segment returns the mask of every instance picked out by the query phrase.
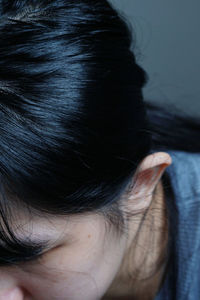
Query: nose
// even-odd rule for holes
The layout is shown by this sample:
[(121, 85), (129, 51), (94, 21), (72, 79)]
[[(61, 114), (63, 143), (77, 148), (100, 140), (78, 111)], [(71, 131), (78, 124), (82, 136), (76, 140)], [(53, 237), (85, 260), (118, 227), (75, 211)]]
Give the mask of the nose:
[(24, 295), (22, 290), (20, 288), (16, 288), (16, 287), (11, 290), (4, 291), (2, 295), (0, 291), (0, 300), (22, 300), (24, 299)]

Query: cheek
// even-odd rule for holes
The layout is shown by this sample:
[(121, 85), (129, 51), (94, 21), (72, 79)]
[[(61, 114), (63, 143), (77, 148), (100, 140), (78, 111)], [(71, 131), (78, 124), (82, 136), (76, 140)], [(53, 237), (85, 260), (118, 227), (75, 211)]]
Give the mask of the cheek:
[(28, 276), (24, 276), (23, 283), (33, 297), (33, 299), (42, 300), (52, 299), (65, 300), (81, 300), (85, 299), (90, 300), (99, 300), (108, 288), (117, 270), (117, 262), (115, 258), (113, 261), (113, 253), (109, 251), (112, 249), (103, 249), (103, 246), (95, 241), (95, 244), (91, 238), (90, 242), (82, 243), (81, 246), (67, 247), (61, 247), (46, 256), (41, 265), (33, 267)]
[(85, 299), (90, 300), (95, 300), (100, 299), (99, 294), (99, 290), (90, 273), (86, 272), (70, 271), (64, 269), (60, 270), (57, 269), (53, 271), (50, 277), (48, 274), (49, 280), (45, 274), (45, 278), (31, 278), (27, 284), (24, 282), (26, 284), (28, 291), (31, 296), (31, 299), (44, 300), (54, 299), (55, 300), (81, 300)]

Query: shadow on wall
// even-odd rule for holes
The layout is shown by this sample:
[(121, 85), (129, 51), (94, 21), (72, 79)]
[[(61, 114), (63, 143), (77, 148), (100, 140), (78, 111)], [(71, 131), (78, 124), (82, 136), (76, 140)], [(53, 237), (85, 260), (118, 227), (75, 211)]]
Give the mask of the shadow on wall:
[(185, 111), (189, 114), (200, 117), (200, 59), (199, 55), (200, 51), (200, 37), (199, 33), (200, 23), (199, 13), (200, 9), (200, 0), (194, 0), (189, 1), (185, 0), (181, 0), (181, 12), (180, 9), (180, 1), (171, 1), (149, 0), (144, 1), (136, 0), (132, 1), (128, 0), (108, 0), (112, 5), (124, 14), (133, 27), (133, 34), (136, 35), (136, 46), (133, 46), (138, 62), (149, 73), (149, 81), (143, 91), (145, 100), (155, 103), (159, 102), (164, 105), (172, 102), (178, 109)]

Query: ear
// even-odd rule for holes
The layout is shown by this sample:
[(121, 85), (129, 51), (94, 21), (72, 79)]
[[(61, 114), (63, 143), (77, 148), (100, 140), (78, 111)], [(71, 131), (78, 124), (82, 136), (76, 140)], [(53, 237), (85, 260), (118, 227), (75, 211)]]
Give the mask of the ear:
[(153, 197), (153, 193), (166, 168), (172, 163), (172, 158), (168, 153), (164, 152), (156, 152), (145, 157), (138, 167), (132, 182), (131, 187), (128, 192), (128, 201), (131, 205), (131, 210), (135, 211), (140, 210), (138, 211), (143, 211), (147, 209), (151, 203), (152, 197)]

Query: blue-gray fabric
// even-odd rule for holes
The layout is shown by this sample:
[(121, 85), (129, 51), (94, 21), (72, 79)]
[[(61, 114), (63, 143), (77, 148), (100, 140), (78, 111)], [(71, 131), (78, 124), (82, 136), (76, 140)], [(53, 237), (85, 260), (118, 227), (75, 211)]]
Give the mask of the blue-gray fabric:
[(170, 154), (173, 162), (165, 171), (170, 181), (171, 191), (172, 192), (167, 195), (166, 200), (169, 216), (170, 227), (169, 229), (171, 234), (170, 241), (170, 258), (168, 267), (162, 283), (154, 300), (200, 300), (200, 153), (190, 153), (182, 151), (165, 151)]

